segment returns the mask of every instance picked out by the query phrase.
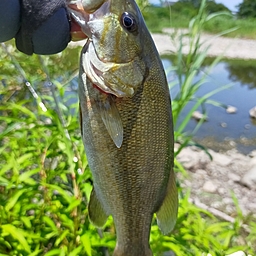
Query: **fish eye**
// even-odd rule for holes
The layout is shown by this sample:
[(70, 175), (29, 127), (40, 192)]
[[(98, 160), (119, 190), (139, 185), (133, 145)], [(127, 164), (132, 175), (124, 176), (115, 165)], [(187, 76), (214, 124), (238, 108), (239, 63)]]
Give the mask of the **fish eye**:
[(130, 32), (133, 32), (137, 30), (137, 23), (134, 17), (130, 13), (126, 12), (124, 12), (121, 17), (121, 22), (123, 27)]

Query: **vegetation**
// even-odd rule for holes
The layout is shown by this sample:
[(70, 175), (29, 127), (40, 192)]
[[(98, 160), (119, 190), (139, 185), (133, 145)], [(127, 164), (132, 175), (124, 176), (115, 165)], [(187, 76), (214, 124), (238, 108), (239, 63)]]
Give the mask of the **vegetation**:
[(256, 4), (254, 0), (245, 0), (240, 4), (239, 5), (239, 10), (238, 15), (243, 18), (256, 18)]
[[(26, 56), (16, 51), (11, 42), (0, 47), (0, 99), (0, 223), (0, 256), (6, 256), (67, 255), (71, 256), (80, 255), (96, 256), (105, 255), (106, 249), (111, 253), (115, 245), (115, 232), (111, 217), (102, 231), (98, 230), (90, 224), (86, 207), (92, 186), (92, 179), (83, 148), (78, 119), (78, 104), (71, 89), (77, 86), (78, 57), (80, 49), (67, 49), (60, 54), (48, 57)], [(201, 256), (209, 253), (213, 256), (223, 256), (241, 249), (255, 256), (256, 226), (252, 219), (244, 218), (238, 207), (235, 223), (221, 221), (205, 210), (195, 207), (189, 200), (189, 193), (180, 189), (180, 203), (178, 221), (175, 229), (170, 236), (162, 236), (154, 219), (152, 223), (150, 242), (154, 255), (163, 255), (164, 252), (172, 250), (179, 256)], [(205, 77), (201, 80), (195, 82), (195, 75), (199, 71), (206, 54), (198, 52), (198, 40), (205, 21), (215, 16), (205, 16), (203, 5), (198, 14), (189, 24), (190, 46), (190, 51), (185, 60), (181, 53), (182, 44), (176, 58), (175, 67), (179, 79), (169, 86), (175, 86), (179, 87), (179, 93), (173, 98), (173, 111), (176, 128), (175, 139), (182, 143), (180, 149), (191, 141), (183, 132), (191, 113), (186, 117), (182, 124), (178, 125), (176, 121), (181, 109), (192, 99), (198, 106), (207, 103), (218, 104), (208, 100), (209, 94), (197, 100), (194, 96), (196, 91), (204, 82)], [(187, 175), (178, 162), (176, 162), (176, 171)], [(242, 224), (247, 224), (251, 232), (243, 228)]]
[[(187, 28), (191, 19), (195, 16), (199, 9), (191, 2), (184, 2), (178, 1), (174, 5), (165, 7), (155, 6), (150, 5), (144, 8), (143, 13), (147, 24), (149, 28), (152, 32), (162, 32), (162, 29), (167, 27), (180, 28)], [(226, 36), (233, 37), (247, 38), (256, 39), (256, 21), (253, 16), (248, 15), (246, 19), (241, 19), (231, 14), (231, 13), (224, 5), (217, 4), (213, 1), (209, 1), (207, 4), (207, 11), (209, 14), (217, 12), (222, 12), (223, 14), (216, 17), (216, 18), (209, 21), (205, 22), (203, 29), (206, 32), (216, 34), (228, 29), (236, 27), (238, 29), (230, 33)], [(243, 8), (240, 7), (241, 12)], [(249, 10), (253, 10), (252, 8)]]

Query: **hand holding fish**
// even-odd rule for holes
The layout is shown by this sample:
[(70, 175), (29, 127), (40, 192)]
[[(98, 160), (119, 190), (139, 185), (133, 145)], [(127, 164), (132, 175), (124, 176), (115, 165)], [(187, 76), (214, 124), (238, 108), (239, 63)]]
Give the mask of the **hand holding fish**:
[(20, 51), (29, 55), (34, 53), (39, 54), (53, 54), (61, 51), (65, 49), (71, 39), (70, 32), (70, 23), (66, 7), (66, 0), (22, 0), (23, 1), (15, 0), (0, 0), (0, 42), (2, 42), (15, 38), (16, 46)]

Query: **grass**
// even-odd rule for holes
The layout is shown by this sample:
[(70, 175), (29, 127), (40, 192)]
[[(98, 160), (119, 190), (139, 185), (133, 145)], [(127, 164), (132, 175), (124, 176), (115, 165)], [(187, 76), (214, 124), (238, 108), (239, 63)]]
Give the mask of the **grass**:
[[(79, 49), (67, 49), (63, 52), (54, 56), (40, 58), (36, 56), (26, 56), (16, 51), (11, 42), (7, 44), (8, 55), (4, 46), (0, 47), (0, 66), (1, 70), (0, 79), (0, 176), (0, 255), (30, 256), (43, 255), (47, 256), (56, 255), (67, 255), (71, 256), (80, 255), (96, 256), (105, 255), (106, 249), (111, 253), (115, 245), (115, 231), (111, 217), (102, 231), (98, 230), (90, 224), (88, 219), (87, 204), (92, 185), (91, 175), (83, 148), (78, 119), (78, 106), (76, 96), (70, 92), (72, 86), (76, 87), (77, 80), (72, 78), (77, 77)], [(227, 222), (218, 219), (210, 213), (195, 206), (189, 201), (189, 194), (180, 189), (180, 204), (177, 224), (172, 234), (168, 236), (161, 235), (154, 217), (152, 224), (150, 242), (154, 255), (161, 256), (164, 252), (172, 250), (179, 256), (203, 256), (209, 253), (213, 256), (225, 255), (240, 250), (256, 255), (256, 225), (251, 219), (244, 218), (238, 208), (235, 224)], [(173, 100), (174, 120), (176, 120), (180, 112), (187, 102), (194, 100), (198, 105), (206, 103), (208, 99), (207, 95), (199, 99), (194, 98), (194, 94), (198, 87), (204, 84), (204, 80), (194, 81), (195, 75), (200, 69), (205, 53), (198, 53), (198, 39), (206, 17), (202, 8), (198, 16), (190, 22), (191, 50), (187, 58), (183, 58), (180, 47), (175, 66), (179, 78), (171, 86), (178, 86), (181, 91)], [(175, 139), (183, 142), (180, 150), (191, 140), (182, 132), (189, 117), (188, 115), (181, 126), (176, 128)], [(250, 234), (243, 230), (242, 223), (246, 223), (250, 229)], [(177, 162), (176, 171), (181, 172), (182, 166)], [(185, 75), (180, 70), (186, 70)]]

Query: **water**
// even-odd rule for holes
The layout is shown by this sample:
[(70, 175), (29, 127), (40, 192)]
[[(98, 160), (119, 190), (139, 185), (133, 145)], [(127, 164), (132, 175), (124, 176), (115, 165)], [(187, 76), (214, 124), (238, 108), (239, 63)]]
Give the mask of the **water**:
[[(232, 83), (232, 87), (217, 94), (216, 94), (210, 98), (212, 99), (225, 104), (235, 106), (238, 110), (236, 114), (228, 114), (225, 109), (210, 105), (206, 105), (206, 108), (209, 120), (202, 125), (194, 138), (198, 142), (205, 146), (218, 150), (223, 149), (223, 150), (235, 147), (241, 152), (246, 154), (256, 149), (256, 120), (249, 117), (249, 110), (256, 105), (256, 61), (224, 60), (215, 66), (209, 75), (206, 83), (200, 88), (196, 95), (200, 97), (213, 90), (219, 87)], [(162, 59), (165, 69), (169, 69), (172, 64), (172, 57), (163, 57)], [(191, 120), (185, 130), (186, 132), (191, 133), (191, 132), (197, 124), (195, 120)], [(167, 73), (168, 82), (170, 82), (177, 78), (174, 71)], [(191, 102), (186, 108), (180, 117), (179, 123), (193, 105)], [(171, 90), (171, 95), (175, 95), (177, 88)], [(205, 61), (210, 64), (211, 60)]]

